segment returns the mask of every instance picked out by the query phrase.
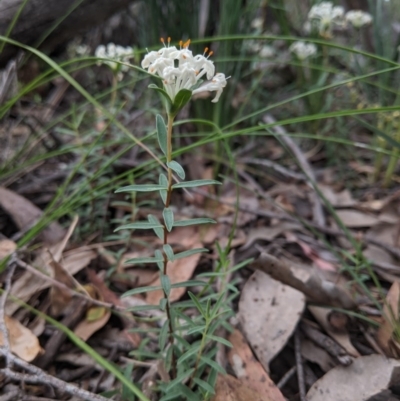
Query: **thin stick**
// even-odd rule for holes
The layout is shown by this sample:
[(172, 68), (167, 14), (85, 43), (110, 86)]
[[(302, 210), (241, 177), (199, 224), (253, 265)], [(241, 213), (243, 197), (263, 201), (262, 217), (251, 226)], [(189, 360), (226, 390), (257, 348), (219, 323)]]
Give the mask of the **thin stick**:
[(306, 394), (304, 375), (303, 363), (301, 353), (301, 344), (300, 340), (299, 329), (296, 329), (296, 331), (294, 335), (295, 351), (296, 367), (297, 371), (298, 383), (300, 399), (302, 401), (307, 401)]
[(6, 367), (11, 369), (12, 364), (10, 356), (11, 354), (11, 349), (9, 335), (5, 319), (5, 306), (9, 292), (11, 288), (11, 283), (14, 273), (16, 265), (12, 259), (11, 262), (8, 266), (8, 271), (5, 282), (5, 288), (0, 301), (0, 331), (3, 336), (3, 344), (2, 348), (6, 359)]
[[(108, 399), (104, 397), (82, 389), (76, 386), (49, 375), (39, 368), (26, 362), (19, 358), (11, 354), (10, 355), (10, 360), (16, 365), (28, 371), (30, 374), (17, 373), (8, 368), (1, 369), (0, 372), (10, 379), (18, 381), (39, 384), (50, 385), (56, 388), (60, 391), (80, 398), (87, 401), (108, 401)], [(7, 356), (6, 352), (0, 347), (0, 354)]]
[(289, 369), (279, 381), (276, 386), (280, 389), (282, 389), (290, 379), (296, 371), (298, 367), (294, 366), (290, 369)]

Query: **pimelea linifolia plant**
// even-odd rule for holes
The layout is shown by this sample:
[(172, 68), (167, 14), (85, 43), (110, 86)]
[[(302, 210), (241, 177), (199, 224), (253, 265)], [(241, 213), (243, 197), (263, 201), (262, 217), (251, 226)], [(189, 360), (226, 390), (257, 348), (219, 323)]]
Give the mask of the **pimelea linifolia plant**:
[[(156, 126), (159, 146), (165, 158), (165, 172), (160, 173), (158, 183), (126, 186), (119, 189), (115, 192), (158, 192), (164, 206), (161, 221), (153, 215), (148, 215), (147, 221), (139, 221), (119, 227), (118, 230), (135, 229), (133, 230), (152, 229), (163, 243), (162, 248), (155, 250), (153, 257), (131, 259), (126, 262), (132, 264), (152, 263), (157, 265), (160, 271), (160, 286), (140, 288), (129, 291), (124, 295), (130, 295), (162, 288), (164, 296), (157, 308), (165, 313), (165, 320), (158, 334), (160, 355), (164, 362), (164, 368), (170, 378), (169, 382), (160, 383), (157, 389), (164, 394), (161, 400), (176, 399), (204, 400), (212, 393), (217, 371), (222, 369), (213, 360), (216, 348), (210, 345), (216, 341), (227, 343), (224, 339), (213, 334), (227, 315), (227, 311), (221, 308), (225, 297), (220, 294), (211, 294), (201, 291), (209, 297), (201, 298), (189, 292), (191, 299), (185, 306), (197, 308), (199, 315), (188, 317), (184, 312), (185, 307), (172, 305), (170, 299), (171, 289), (178, 287), (187, 287), (195, 285), (205, 285), (205, 282), (197, 280), (171, 284), (168, 269), (170, 263), (197, 253), (206, 252), (205, 248), (190, 249), (176, 254), (168, 241), (169, 234), (175, 227), (214, 223), (211, 218), (198, 218), (182, 220), (175, 220), (171, 203), (173, 190), (188, 189), (201, 186), (219, 184), (216, 180), (199, 180), (185, 181), (185, 170), (173, 157), (173, 123), (180, 110), (191, 100), (193, 95), (203, 92), (216, 92), (212, 102), (217, 102), (227, 82), (224, 73), (215, 73), (215, 67), (210, 57), (213, 53), (206, 48), (203, 54), (194, 55), (189, 48), (190, 41), (180, 43), (179, 49), (170, 45), (170, 37), (165, 44), (162, 38), (163, 47), (159, 50), (148, 52), (142, 61), (141, 66), (155, 77), (160, 79), (160, 85), (152, 84), (148, 86), (160, 94), (164, 104), (167, 118), (167, 124), (161, 115), (156, 115)], [(186, 336), (194, 336), (195, 340), (190, 344)]]

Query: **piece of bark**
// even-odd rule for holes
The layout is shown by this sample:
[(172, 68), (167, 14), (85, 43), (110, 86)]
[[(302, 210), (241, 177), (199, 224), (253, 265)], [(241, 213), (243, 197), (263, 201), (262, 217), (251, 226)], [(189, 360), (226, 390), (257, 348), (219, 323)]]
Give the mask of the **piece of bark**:
[[(58, 45), (76, 36), (78, 33), (100, 24), (111, 16), (129, 5), (130, 0), (77, 0), (73, 1), (69, 0), (29, 0), (23, 9), (13, 29), (10, 37), (15, 40), (24, 44), (33, 45), (41, 40), (53, 26), (57, 26), (45, 41), (43, 46), (47, 49), (53, 49)], [(2, 0), (0, 3), (0, 34), (4, 35), (24, 0)], [(6, 46), (0, 56), (0, 67), (4, 66), (11, 57), (15, 55), (18, 49), (12, 46)], [(60, 21), (59, 25), (56, 21)]]
[(268, 274), (273, 278), (302, 292), (313, 301), (323, 305), (339, 307), (346, 309), (356, 309), (356, 303), (344, 289), (327, 280), (323, 280), (320, 276), (300, 267), (289, 266), (288, 264), (267, 253), (263, 253), (250, 265), (254, 269), (260, 270)]

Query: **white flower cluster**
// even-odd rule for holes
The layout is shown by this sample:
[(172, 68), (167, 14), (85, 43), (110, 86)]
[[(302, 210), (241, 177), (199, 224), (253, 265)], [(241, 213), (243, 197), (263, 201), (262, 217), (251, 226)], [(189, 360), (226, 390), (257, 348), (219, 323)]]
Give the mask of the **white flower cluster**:
[(345, 18), (344, 20), (345, 12), (343, 6), (334, 6), (330, 1), (324, 1), (319, 4), (313, 5), (308, 14), (308, 23), (310, 24), (311, 28), (316, 26), (321, 36), (326, 38), (330, 38), (331, 36), (333, 26), (340, 27), (345, 27)]
[[(215, 74), (215, 68), (213, 62), (208, 58), (213, 54), (206, 48), (203, 55), (193, 55), (189, 48), (190, 40), (184, 43), (180, 42), (180, 47), (179, 51), (175, 46), (170, 46), (170, 38), (168, 38), (168, 42), (166, 46), (163, 39), (162, 40), (164, 47), (157, 51), (150, 51), (143, 59), (141, 64), (143, 69), (148, 69), (149, 73), (159, 76), (162, 80), (164, 88), (173, 102), (179, 91), (183, 89), (192, 90), (192, 94), (195, 94), (208, 91), (215, 91), (216, 95), (212, 102), (217, 102), (226, 84), (226, 79), (223, 73)], [(192, 89), (204, 75), (209, 82), (196, 89)]]
[(104, 63), (110, 67), (114, 71), (122, 71), (126, 72), (130, 68), (126, 65), (123, 65), (116, 62), (117, 61), (128, 63), (133, 56), (133, 49), (130, 47), (124, 47), (110, 42), (107, 46), (101, 45), (98, 46), (95, 52), (95, 56), (101, 58), (109, 60), (100, 60), (96, 63), (99, 65)]
[(310, 57), (316, 54), (317, 50), (317, 49), (316, 45), (312, 43), (307, 43), (302, 41), (299, 41), (292, 43), (290, 47), (289, 48), (290, 52), (291, 52), (296, 55), (297, 58), (302, 61), (309, 57)]
[(361, 10), (351, 10), (346, 13), (345, 18), (347, 22), (351, 23), (354, 27), (358, 29), (366, 25), (368, 25), (373, 22), (372, 16), (368, 13)]

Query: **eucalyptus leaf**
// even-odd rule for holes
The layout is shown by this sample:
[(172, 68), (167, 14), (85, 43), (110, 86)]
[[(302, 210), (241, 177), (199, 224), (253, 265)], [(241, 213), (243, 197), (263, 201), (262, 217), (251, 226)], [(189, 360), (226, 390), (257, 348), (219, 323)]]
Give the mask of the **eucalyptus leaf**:
[(175, 254), (174, 257), (175, 260), (180, 259), (194, 255), (194, 254), (208, 252), (208, 249), (204, 248), (195, 248), (190, 250), (189, 250)]
[(169, 233), (172, 229), (174, 221), (174, 214), (172, 209), (170, 208), (164, 208), (163, 212), (163, 216), (166, 229), (167, 229)]
[(141, 184), (139, 185), (131, 185), (123, 187), (120, 188), (115, 191), (115, 193), (126, 192), (152, 192), (162, 190), (166, 190), (168, 186), (164, 186), (155, 184)]
[(221, 185), (221, 182), (214, 180), (209, 179), (205, 179), (203, 180), (199, 180), (185, 181), (178, 183), (174, 184), (172, 187), (173, 189), (182, 188), (191, 188), (208, 185)]
[(160, 147), (165, 156), (166, 154), (167, 156), (167, 128), (164, 121), (163, 117), (157, 113), (156, 120), (157, 135)]
[(196, 218), (192, 219), (189, 219), (177, 221), (174, 221), (173, 227), (183, 227), (193, 225), (208, 224), (212, 224), (216, 223), (216, 221), (210, 218)]
[(173, 170), (181, 179), (185, 179), (185, 172), (183, 168), (178, 162), (174, 161), (171, 161), (167, 163), (167, 166)]

